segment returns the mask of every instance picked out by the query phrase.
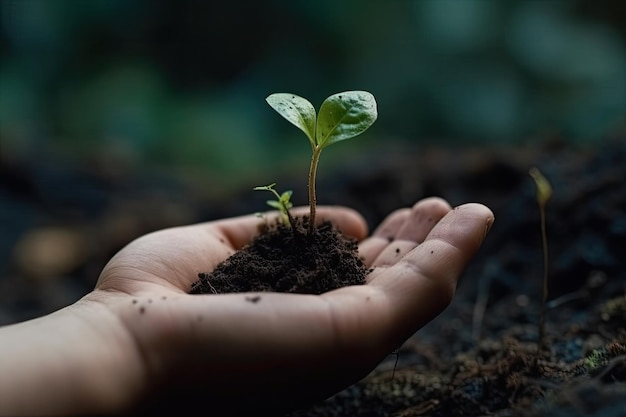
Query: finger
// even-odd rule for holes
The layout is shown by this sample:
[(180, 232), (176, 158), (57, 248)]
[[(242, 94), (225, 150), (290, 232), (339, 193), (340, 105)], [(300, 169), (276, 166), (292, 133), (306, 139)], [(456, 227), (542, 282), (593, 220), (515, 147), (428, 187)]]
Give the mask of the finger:
[(426, 237), (436, 223), (448, 213), (452, 209), (448, 202), (441, 198), (437, 197), (429, 197), (418, 202), (412, 207), (409, 215), (396, 235), (396, 239), (400, 239), (413, 241), (419, 243), (423, 242)]
[(443, 216), (451, 210), (450, 205), (443, 199), (436, 197), (430, 197), (419, 201), (409, 209), (403, 209), (392, 214), (387, 221), (382, 223), (380, 229), (375, 232), (371, 239), (362, 243), (361, 255), (365, 257), (367, 266), (379, 266), (393, 264), (418, 244), (422, 242), (433, 227)]
[[(264, 219), (260, 219), (257, 215), (249, 215), (220, 220), (207, 223), (226, 239), (234, 249), (239, 249), (251, 241), (254, 237), (258, 235), (267, 221), (273, 222), (280, 214), (276, 211), (271, 211), (264, 214)], [(360, 240), (364, 238), (368, 232), (366, 223), (364, 219), (359, 213), (352, 209), (346, 207), (336, 206), (317, 206), (316, 224), (319, 224), (327, 220), (332, 222), (344, 235), (350, 237)], [(305, 207), (299, 207), (291, 209), (292, 216), (298, 216), (309, 214), (309, 206)]]
[(424, 240), (435, 224), (447, 213), (451, 210), (450, 205), (444, 200), (440, 198), (429, 198), (420, 201), (414, 205), (396, 235), (396, 239), (384, 247), (373, 262), (372, 267), (391, 265), (397, 262), (406, 254)]
[(401, 323), (398, 327), (401, 337), (407, 337), (436, 316), (449, 304), (456, 288), (457, 280), (482, 243), (494, 220), (493, 213), (483, 205), (471, 203), (460, 206), (449, 212), (434, 227), (423, 242), (392, 266), (374, 270), (368, 284), (382, 290), (388, 299), (394, 323)]
[(369, 267), (374, 268), (392, 265), (399, 261), (409, 252), (415, 248), (418, 244), (417, 242), (410, 240), (404, 240), (400, 239), (389, 242), (384, 246), (380, 248), (379, 252)]
[(386, 217), (383, 221), (375, 230), (372, 236), (359, 243), (359, 254), (365, 261), (366, 266), (370, 266), (385, 246), (394, 240), (397, 232), (401, 227), (411, 210), (407, 208), (403, 208), (395, 211)]
[(402, 227), (404, 223), (410, 214), (410, 208), (402, 208), (396, 210), (386, 217), (380, 225), (376, 229), (373, 234), (373, 236), (379, 237), (389, 241), (391, 241), (395, 239), (398, 232)]

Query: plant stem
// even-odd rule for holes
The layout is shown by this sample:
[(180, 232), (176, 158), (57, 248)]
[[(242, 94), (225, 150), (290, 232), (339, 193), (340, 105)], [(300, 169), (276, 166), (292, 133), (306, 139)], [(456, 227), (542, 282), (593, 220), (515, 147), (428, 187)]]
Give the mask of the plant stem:
[(308, 233), (309, 233), (309, 237), (313, 235), (315, 222), (316, 210), (316, 194), (315, 190), (316, 174), (317, 168), (322, 147), (318, 146), (315, 146), (311, 149), (313, 150), (308, 180), (309, 196), (310, 213)]
[(543, 290), (539, 324), (538, 347), (538, 356), (543, 348), (545, 333), (545, 325), (547, 309), (548, 285), (548, 257), (547, 234), (546, 229), (545, 208), (544, 204), (540, 204), (540, 213), (541, 231), (543, 250), (544, 265), (543, 272)]
[(292, 230), (295, 236), (296, 232), (295, 221), (294, 221), (293, 217), (290, 212), (288, 207), (283, 203), (282, 202), (283, 209), (285, 214), (287, 218), (287, 221), (289, 226)]

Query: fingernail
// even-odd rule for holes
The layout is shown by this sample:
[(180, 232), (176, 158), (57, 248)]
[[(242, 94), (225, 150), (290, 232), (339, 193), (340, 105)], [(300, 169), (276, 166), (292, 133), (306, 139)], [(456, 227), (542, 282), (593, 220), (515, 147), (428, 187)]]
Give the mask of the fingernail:
[(487, 218), (485, 230), (483, 239), (484, 238), (485, 238), (491, 229), (493, 224), (495, 220), (495, 216), (491, 216)]

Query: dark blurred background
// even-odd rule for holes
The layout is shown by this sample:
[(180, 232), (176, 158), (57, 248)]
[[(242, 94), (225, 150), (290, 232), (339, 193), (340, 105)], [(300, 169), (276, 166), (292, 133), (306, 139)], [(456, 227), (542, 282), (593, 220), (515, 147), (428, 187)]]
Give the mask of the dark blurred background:
[[(304, 185), (310, 149), (305, 136), (274, 112), (264, 101), (273, 92), (291, 92), (307, 98), (318, 108), (324, 98), (339, 91), (361, 89), (376, 95), (380, 118), (361, 138), (325, 150), (319, 170), (332, 173), (348, 166), (368, 171), (385, 151), (397, 155), (411, 149), (528, 146), (558, 142), (560, 146), (596, 147), (623, 134), (626, 124), (626, 3), (615, 1), (358, 0), (320, 1), (62, 0), (1, 0), (0, 61), (0, 324), (33, 316), (69, 303), (93, 286), (100, 268), (108, 257), (133, 237), (159, 227), (260, 210), (230, 198), (240, 191), (294, 176)], [(368, 166), (355, 164), (365, 154)], [(295, 203), (306, 203), (302, 192)]]

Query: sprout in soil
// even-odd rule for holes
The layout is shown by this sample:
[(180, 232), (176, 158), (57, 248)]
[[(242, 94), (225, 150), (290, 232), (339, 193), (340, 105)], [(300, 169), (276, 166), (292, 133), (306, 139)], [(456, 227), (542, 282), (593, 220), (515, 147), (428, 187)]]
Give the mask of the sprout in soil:
[(316, 210), (316, 201), (315, 184), (317, 167), (321, 151), (329, 145), (357, 136), (369, 128), (377, 120), (377, 106), (373, 95), (365, 91), (346, 91), (329, 96), (322, 104), (317, 115), (314, 106), (307, 100), (291, 93), (274, 93), (266, 98), (267, 103), (282, 116), (305, 133), (308, 138), (312, 148), (312, 156), (308, 179), (309, 203), (310, 209), (309, 228), (308, 232), (311, 236), (314, 230)]
[(290, 200), (292, 193), (291, 189), (280, 194), (273, 188), (277, 183), (273, 183), (266, 186), (259, 186), (254, 188), (254, 190), (269, 191), (273, 193), (277, 200), (267, 200), (266, 203), (271, 207), (280, 210), (282, 217), (283, 223), (292, 228), (293, 223), (293, 219), (289, 211), (289, 210), (293, 205)]
[(537, 356), (538, 358), (543, 347), (545, 335), (545, 319), (547, 306), (548, 288), (548, 245), (547, 240), (545, 207), (547, 202), (552, 195), (552, 188), (550, 183), (536, 167), (531, 167), (529, 173), (536, 185), (537, 191), (536, 195), (540, 213), (540, 220), (544, 262), (543, 277), (543, 283), (542, 300), (540, 316)]

